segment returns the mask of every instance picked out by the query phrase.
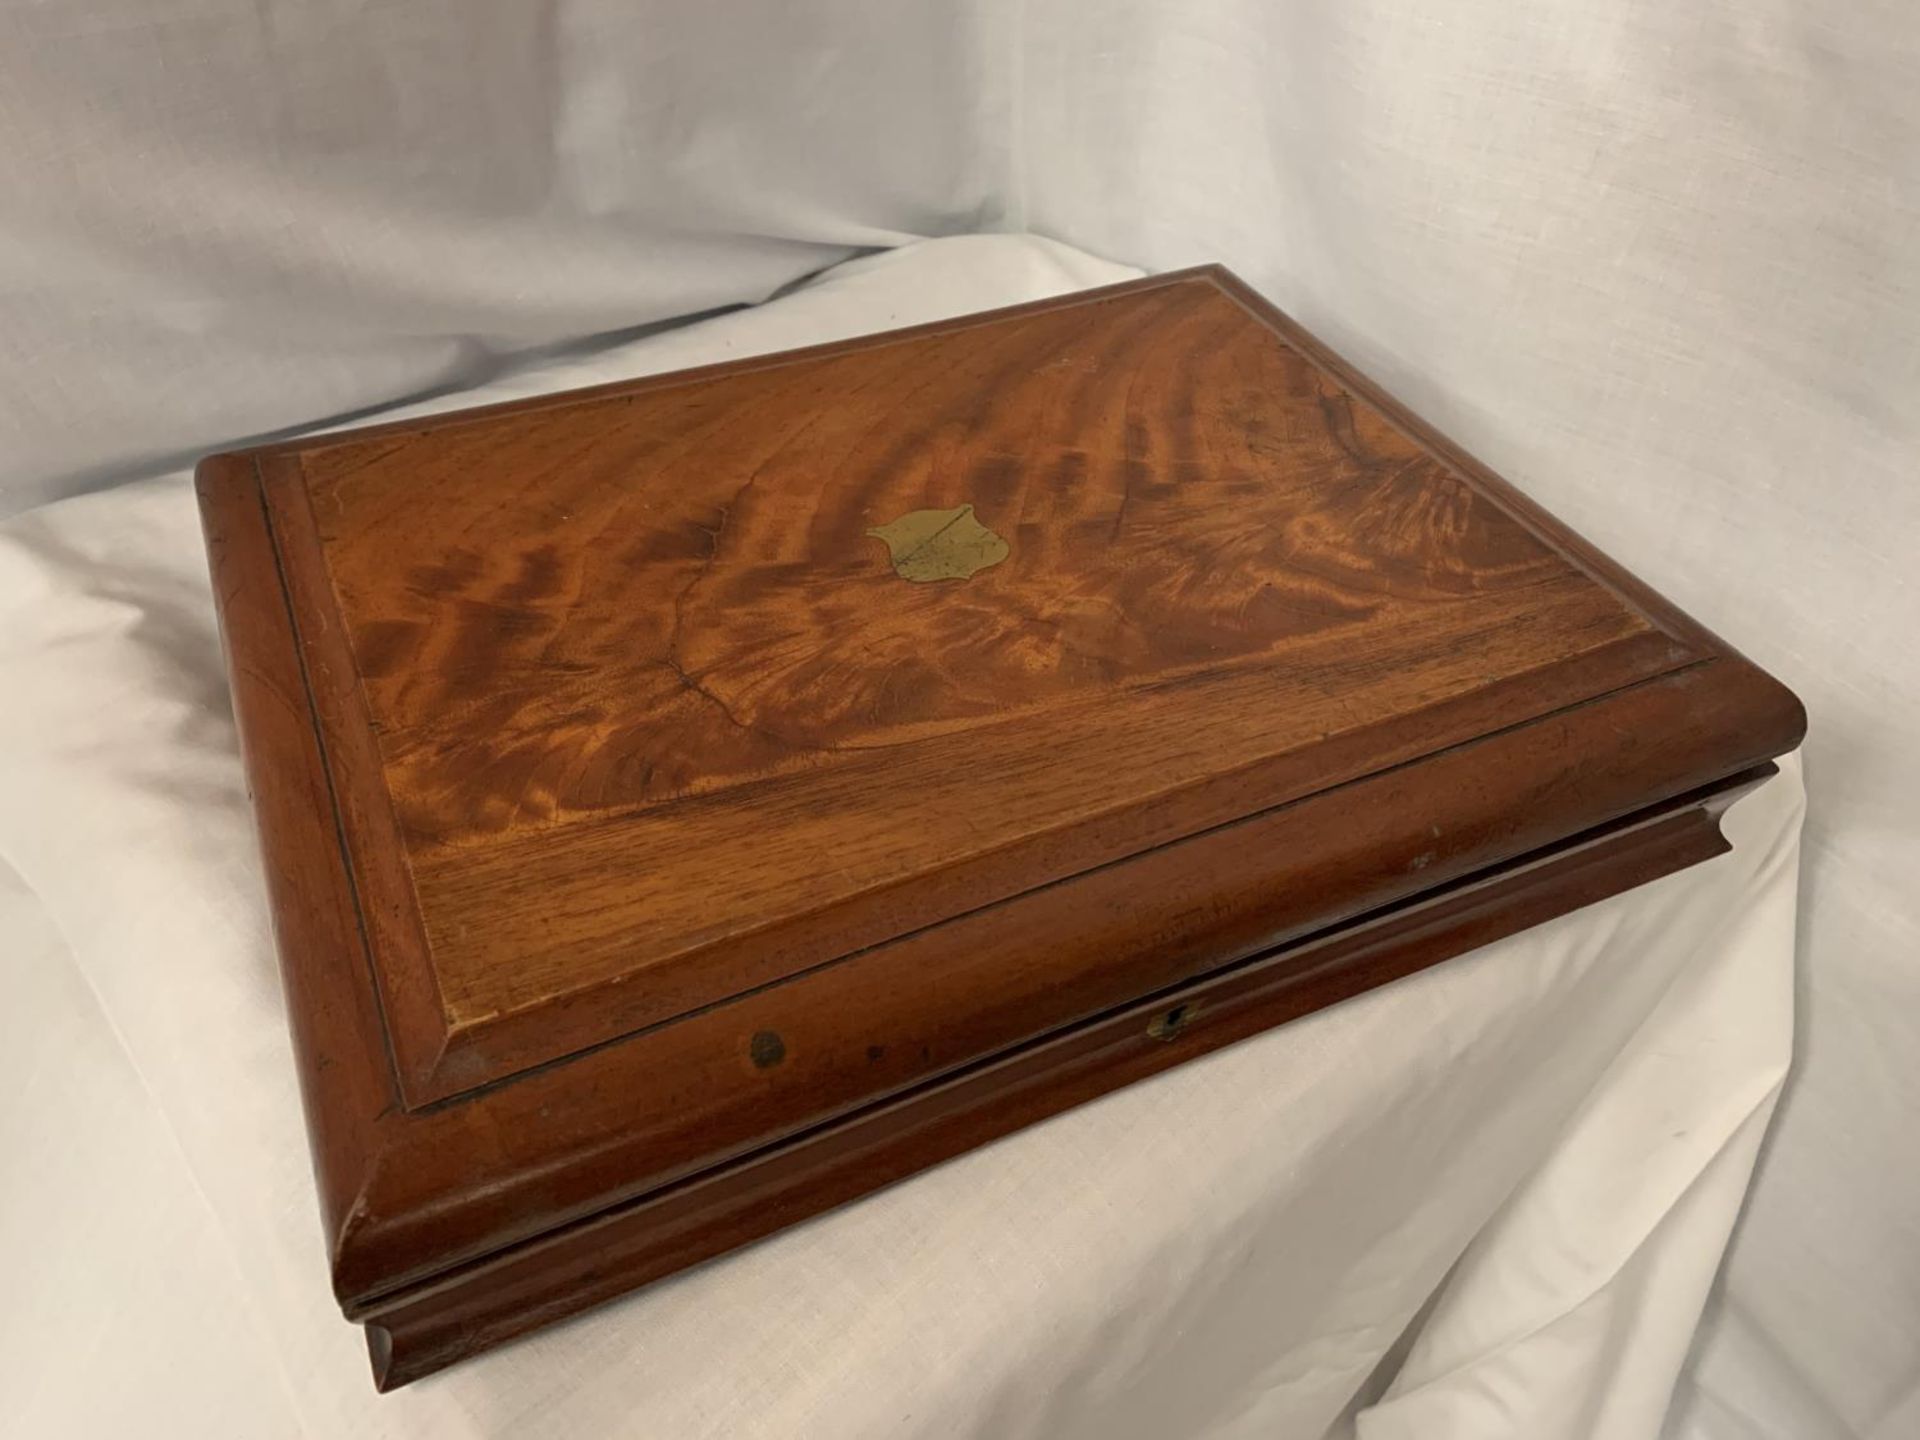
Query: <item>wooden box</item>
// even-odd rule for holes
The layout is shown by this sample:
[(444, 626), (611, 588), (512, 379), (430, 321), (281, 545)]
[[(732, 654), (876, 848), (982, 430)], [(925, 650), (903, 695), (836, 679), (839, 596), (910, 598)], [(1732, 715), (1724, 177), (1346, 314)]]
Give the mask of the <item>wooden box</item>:
[(383, 1388), (772, 1231), (1139, 1077), (1723, 850), (1716, 815), (1803, 733), (1792, 695), (1379, 392), (1230, 275), (1213, 267), (798, 352), (209, 458), (198, 482), (243, 747), (256, 805), (339, 1302), (366, 1329)]

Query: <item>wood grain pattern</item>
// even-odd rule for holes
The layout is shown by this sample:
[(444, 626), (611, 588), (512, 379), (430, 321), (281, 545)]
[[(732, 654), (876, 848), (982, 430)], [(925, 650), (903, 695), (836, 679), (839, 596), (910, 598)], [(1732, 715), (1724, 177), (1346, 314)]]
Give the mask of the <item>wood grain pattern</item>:
[[(1694, 654), (1479, 493), (1202, 276), (779, 366), (648, 388), (548, 412), (333, 443), (270, 462), (268, 499), (303, 615), (333, 609), (339, 633), (312, 637), (323, 667), (357, 673), (334, 738), (373, 837), (357, 864), (407, 867), (372, 911), (390, 932), (377, 947), (410, 1099), (439, 1099), (1032, 886), (1290, 797), (1265, 771), (1292, 753), (1514, 677), (1551, 670), (1618, 683), (1602, 656), (1624, 651), (1627, 679), (1661, 672)], [(963, 585), (903, 587), (866, 531), (904, 510), (971, 504), (1013, 544), (1009, 560)], [(1199, 811), (1191, 792), (1225, 772), (1241, 781)]]
[[(1335, 632), (1342, 647), (1371, 651), (1435, 608), (1499, 617), (1489, 599), (1579, 579), (1578, 573), (1263, 329), (1214, 286), (1193, 282), (774, 369), (615, 397), (541, 418), (469, 424), (419, 443), (341, 442), (303, 460), (307, 487), (410, 843), (446, 852), (508, 830), (553, 845), (552, 829), (909, 742), (1052, 711), (1065, 699), (1110, 705), (1115, 688), (1292, 652), (1300, 638)], [(904, 510), (969, 503), (1013, 542), (1011, 563), (969, 585), (905, 591), (865, 533)], [(1581, 585), (1575, 592), (1624, 630), (1638, 622), (1615, 598)], [(505, 465), (511, 482), (476, 485), (474, 476)]]
[[(1078, 1046), (1142, 1002), (1321, 955), (1313, 982), (1208, 1033), (1226, 1038), (1709, 853), (1715, 795), (1797, 741), (1805, 721), (1788, 692), (1378, 392), (1223, 271), (1207, 269), (829, 347), (208, 460), (200, 491), (312, 1123), (337, 1294), (353, 1316), (378, 1320), (389, 1382), (871, 1187), (1166, 1062), (1161, 1041), (1079, 1069)], [(906, 583), (870, 530), (911, 511), (970, 505), (1011, 549), (970, 579)]]

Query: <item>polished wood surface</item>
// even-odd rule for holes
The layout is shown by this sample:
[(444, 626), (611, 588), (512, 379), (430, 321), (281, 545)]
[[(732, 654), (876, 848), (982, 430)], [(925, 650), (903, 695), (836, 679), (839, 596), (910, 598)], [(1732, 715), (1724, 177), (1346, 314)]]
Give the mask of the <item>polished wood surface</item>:
[[(410, 1099), (433, 1100), (697, 1008), (979, 905), (1298, 795), (1272, 772), (1292, 755), (1518, 675), (1568, 677), (1562, 703), (1681, 664), (1692, 652), (1466, 482), (1206, 277), (1189, 277), (826, 355), (650, 385), (561, 408), (326, 441), (267, 462), (267, 503), (302, 616), (334, 615), (310, 646), (330, 674), (355, 677), (320, 697), (369, 870), (384, 867), (389, 933), (376, 949)], [(869, 530), (909, 511), (966, 505), (1008, 543), (1006, 561), (962, 583), (904, 585)], [(1525, 718), (1539, 699), (1523, 689), (1493, 724)]]
[[(1047, 1081), (1048, 1055), (1153, 997), (1307, 954), (1346, 955), (1257, 1025), (1359, 988), (1707, 853), (1711, 795), (1797, 741), (1803, 719), (1790, 694), (1385, 398), (1223, 271), (1202, 270), (829, 347), (208, 460), (200, 485), (242, 736), (260, 819), (342, 1303), (370, 1320), (391, 1381), (850, 1195), (1159, 1065), (1176, 1035), (1245, 1033), (1166, 1006), (1150, 1058)], [(1019, 1053), (1032, 1097), (960, 1126), (937, 1095)], [(1364, 944), (1315, 950), (1370, 916), (1452, 915), (1471, 889), (1480, 927), (1412, 926), (1384, 966)], [(619, 1216), (623, 1260), (596, 1267), (555, 1241)], [(806, 1175), (803, 1201), (761, 1193), (768, 1173)], [(672, 1209), (673, 1243), (653, 1234), (649, 1196)], [(757, 1194), (770, 1205), (748, 1227), (725, 1207)]]
[(1774, 771), (1768, 765), (1685, 802), (1569, 842), (1531, 861), (1437, 893), (1109, 1014), (717, 1170), (463, 1267), (426, 1284), (351, 1312), (366, 1324), (376, 1384), (386, 1390), (434, 1372), (466, 1356), (883, 1187), (936, 1163), (1114, 1089), (1377, 985), (1727, 851), (1716, 821), (1727, 802)]

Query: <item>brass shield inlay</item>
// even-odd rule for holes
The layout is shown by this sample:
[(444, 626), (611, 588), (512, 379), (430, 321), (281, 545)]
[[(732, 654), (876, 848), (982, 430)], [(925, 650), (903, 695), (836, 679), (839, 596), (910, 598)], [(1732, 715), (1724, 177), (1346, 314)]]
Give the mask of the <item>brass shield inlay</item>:
[(895, 572), (904, 579), (918, 583), (957, 578), (962, 580), (1005, 559), (1011, 550), (1007, 542), (976, 519), (971, 503), (948, 510), (918, 510), (864, 532), (886, 543)]

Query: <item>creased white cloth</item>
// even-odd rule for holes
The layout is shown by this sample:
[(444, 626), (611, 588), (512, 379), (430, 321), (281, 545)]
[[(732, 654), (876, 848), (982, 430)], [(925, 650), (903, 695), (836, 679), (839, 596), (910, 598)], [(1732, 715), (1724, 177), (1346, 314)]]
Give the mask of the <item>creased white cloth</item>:
[[(190, 486), (177, 475), (44, 506), (0, 526), (0, 933), (0, 1264), (0, 1434), (42, 1437), (440, 1436), (1055, 1440), (1356, 1436), (1364, 1440), (1644, 1440), (1659, 1423), (1788, 1063), (1800, 792), (1797, 764), (1731, 812), (1735, 852), (1118, 1093), (834, 1214), (383, 1398), (372, 1394), (360, 1340), (329, 1297), (293, 1072)], [(1045, 241), (1006, 237), (935, 241), (854, 262), (769, 305), (514, 377), (460, 398), (475, 402), (801, 344), (1101, 283), (1130, 273)]]

